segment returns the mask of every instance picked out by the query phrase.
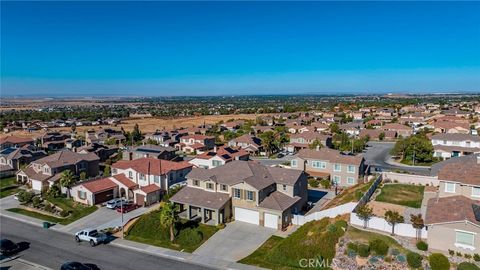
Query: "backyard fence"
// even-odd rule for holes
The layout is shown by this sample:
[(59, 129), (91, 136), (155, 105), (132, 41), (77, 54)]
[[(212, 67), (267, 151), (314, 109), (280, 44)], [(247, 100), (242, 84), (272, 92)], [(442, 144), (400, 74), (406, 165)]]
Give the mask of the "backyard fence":
[(305, 216), (301, 215), (294, 215), (293, 218), (292, 223), (295, 225), (302, 225), (310, 221), (316, 220), (320, 220), (327, 217), (329, 218), (333, 218), (339, 215), (348, 214), (352, 212), (355, 207), (356, 207), (357, 203), (353, 202), (349, 202), (349, 203), (344, 204), (331, 208), (316, 212), (310, 214)]
[(361, 198), (356, 206), (353, 210), (353, 212), (356, 212), (357, 209), (363, 206), (368, 203), (368, 202), (382, 180), (382, 174), (380, 174), (374, 181), (374, 182)]
[(439, 181), (437, 177), (435, 176), (426, 176), (418, 175), (406, 174), (391, 172), (383, 172), (383, 179), (404, 184), (424, 185), (439, 186)]
[[(385, 232), (391, 233), (392, 227), (386, 220), (380, 217), (373, 217), (367, 221), (367, 228)], [(412, 224), (403, 223), (395, 224), (395, 235), (415, 238), (417, 235), (417, 229), (413, 228)], [(351, 224), (363, 227), (364, 225), (364, 221), (358, 217), (354, 212), (350, 216), (350, 224)], [(421, 238), (426, 239), (428, 234), (427, 230), (424, 227), (421, 231)]]

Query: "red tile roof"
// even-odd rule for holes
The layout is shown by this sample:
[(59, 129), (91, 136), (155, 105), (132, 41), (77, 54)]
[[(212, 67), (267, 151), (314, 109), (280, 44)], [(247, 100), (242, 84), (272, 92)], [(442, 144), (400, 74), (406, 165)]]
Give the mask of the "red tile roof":
[(113, 178), (119, 182), (127, 187), (127, 188), (132, 189), (136, 187), (137, 185), (137, 184), (128, 178), (123, 174), (118, 174), (111, 177)]
[(28, 143), (33, 143), (33, 139), (29, 138), (25, 138), (14, 136), (8, 136), (0, 138), (0, 144), (9, 143), (13, 144)]
[(160, 189), (160, 187), (154, 184), (150, 184), (150, 185), (142, 187), (139, 189), (141, 190), (147, 194), (161, 190)]
[(140, 158), (142, 159), (130, 160), (132, 161), (122, 160), (117, 162), (112, 165), (112, 168), (123, 169), (123, 170), (131, 168), (137, 172), (150, 175), (164, 175), (172, 171), (180, 170), (193, 167), (193, 165), (185, 161), (181, 162), (176, 162), (158, 159), (152, 158)]
[(93, 193), (98, 193), (100, 192), (109, 190), (117, 187), (117, 186), (113, 181), (108, 178), (100, 178), (102, 179), (98, 179), (86, 182), (81, 184), (82, 185), (87, 189)]

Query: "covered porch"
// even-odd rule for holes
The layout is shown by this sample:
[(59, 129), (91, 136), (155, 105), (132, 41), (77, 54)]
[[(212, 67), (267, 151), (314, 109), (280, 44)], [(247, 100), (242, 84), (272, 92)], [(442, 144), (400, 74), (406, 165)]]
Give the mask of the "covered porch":
[(231, 201), (228, 194), (219, 193), (206, 191), (202, 189), (190, 187), (186, 186), (174, 195), (170, 200), (178, 206), (179, 212), (179, 217), (190, 220), (200, 220), (201, 223), (209, 225), (216, 225), (225, 223), (230, 216)]

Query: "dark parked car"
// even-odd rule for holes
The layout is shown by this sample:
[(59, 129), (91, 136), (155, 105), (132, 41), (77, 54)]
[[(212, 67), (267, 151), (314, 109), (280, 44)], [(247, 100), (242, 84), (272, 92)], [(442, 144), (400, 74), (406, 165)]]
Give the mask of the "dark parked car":
[(136, 209), (139, 207), (137, 204), (131, 203), (126, 203), (125, 205), (124, 203), (122, 207), (120, 207), (120, 206), (116, 208), (117, 212), (122, 213), (120, 212), (127, 213)]
[(0, 241), (0, 251), (1, 255), (5, 255), (14, 254), (18, 252), (20, 250), (20, 246), (17, 244), (8, 239), (3, 239), (1, 240)]
[(61, 266), (60, 270), (99, 270), (99, 269), (96, 265), (92, 264), (83, 264), (79, 262), (66, 262)]

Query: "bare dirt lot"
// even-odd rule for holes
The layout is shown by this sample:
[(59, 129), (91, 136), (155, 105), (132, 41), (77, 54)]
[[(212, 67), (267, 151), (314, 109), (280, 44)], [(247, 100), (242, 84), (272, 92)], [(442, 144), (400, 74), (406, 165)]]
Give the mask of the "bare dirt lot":
[[(166, 129), (198, 126), (204, 123), (209, 124), (213, 124), (222, 121), (227, 121), (231, 119), (239, 119), (252, 120), (259, 116), (254, 114), (240, 114), (236, 115), (216, 115), (192, 117), (162, 118), (140, 118), (123, 120), (122, 123), (115, 126), (89, 126), (81, 127), (83, 126), (76, 127), (76, 131), (82, 135), (86, 130), (93, 129), (97, 130), (101, 128), (111, 127), (115, 129), (119, 129), (122, 127), (127, 131), (133, 130), (134, 125), (138, 124), (141, 131), (145, 133), (153, 132), (158, 129)], [(31, 133), (23, 131), (14, 131), (7, 134), (0, 135), (0, 137), (7, 135), (14, 135), (22, 137), (37, 137), (45, 132), (44, 130), (40, 130)], [(51, 131), (71, 131), (70, 126), (65, 128), (52, 128)]]

